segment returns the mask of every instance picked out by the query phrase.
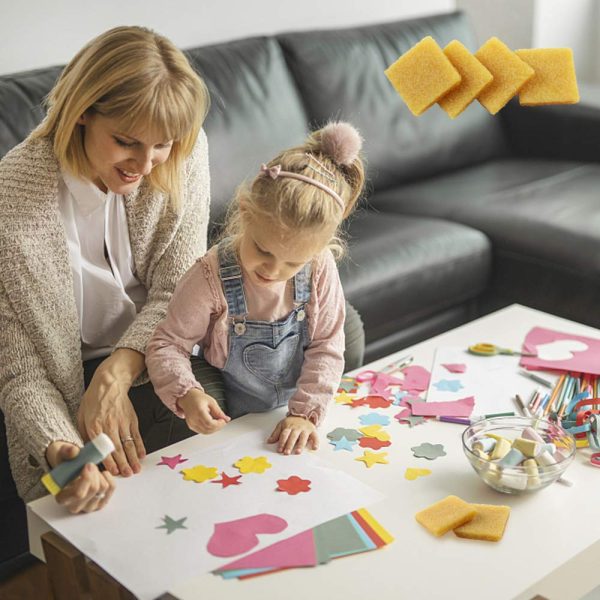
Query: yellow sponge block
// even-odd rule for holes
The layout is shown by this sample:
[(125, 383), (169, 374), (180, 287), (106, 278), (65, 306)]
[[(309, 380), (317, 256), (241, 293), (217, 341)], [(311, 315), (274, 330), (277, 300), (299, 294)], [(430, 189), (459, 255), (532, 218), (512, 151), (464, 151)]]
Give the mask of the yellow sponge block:
[(464, 45), (457, 40), (453, 40), (444, 48), (443, 52), (457, 70), (462, 78), (460, 84), (441, 98), (438, 103), (443, 110), (453, 119), (463, 112), (467, 107), (494, 78), (488, 69), (481, 64), (469, 51)]
[(454, 532), (458, 537), (479, 540), (490, 541), (499, 541), (503, 536), (510, 512), (510, 507), (508, 506), (477, 504), (470, 505), (477, 511), (473, 519), (465, 524), (454, 529)]
[(518, 57), (534, 69), (535, 75), (520, 90), (519, 100), (521, 105), (534, 106), (552, 104), (573, 104), (579, 102), (579, 95), (576, 78), (573, 54), (571, 48), (544, 48), (542, 49), (524, 49), (515, 51)]
[(416, 520), (427, 529), (436, 536), (440, 536), (444, 534), (448, 531), (456, 528), (466, 523), (476, 516), (476, 509), (472, 506), (456, 496), (451, 495), (437, 502), (425, 509), (419, 512), (415, 516)]
[(385, 74), (413, 114), (417, 116), (421, 114), (448, 92), (460, 83), (462, 77), (452, 65), (440, 47), (431, 36), (427, 36), (400, 57), (385, 70)]
[(492, 82), (484, 88), (478, 97), (478, 101), (492, 114), (496, 114), (535, 74), (535, 70), (525, 62), (496, 37), (492, 37), (475, 53), (475, 57), (490, 71), (494, 78)]

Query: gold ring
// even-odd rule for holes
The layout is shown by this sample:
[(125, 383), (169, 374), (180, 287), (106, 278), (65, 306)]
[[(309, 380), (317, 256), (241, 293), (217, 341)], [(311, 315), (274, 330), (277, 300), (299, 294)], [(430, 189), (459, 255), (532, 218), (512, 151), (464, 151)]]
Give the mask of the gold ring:
[(129, 442), (133, 442), (134, 440), (134, 438), (132, 437), (124, 437), (126, 438), (122, 438), (121, 441), (122, 443)]

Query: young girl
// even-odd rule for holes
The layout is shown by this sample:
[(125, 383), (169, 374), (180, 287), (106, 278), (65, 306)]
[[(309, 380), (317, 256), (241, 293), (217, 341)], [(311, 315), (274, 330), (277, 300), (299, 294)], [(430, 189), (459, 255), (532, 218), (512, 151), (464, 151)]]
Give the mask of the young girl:
[[(165, 319), (159, 324), (146, 350), (146, 365), (157, 394), (194, 432), (213, 433), (230, 420), (250, 412), (263, 412), (288, 403), (288, 414), (273, 431), (267, 442), (278, 443), (279, 453), (300, 453), (309, 442), (315, 450), (318, 446), (317, 429), (343, 372), (345, 302), (334, 258), (344, 251), (337, 234), (341, 223), (352, 211), (364, 185), (364, 169), (359, 153), (363, 141), (355, 128), (346, 123), (332, 123), (309, 136), (304, 145), (287, 150), (262, 167), (249, 187), (240, 187), (229, 214), (224, 238), (192, 267), (177, 286)], [(223, 371), (228, 415), (211, 396), (207, 395), (192, 374), (189, 356), (195, 344), (199, 344), (206, 360)]]

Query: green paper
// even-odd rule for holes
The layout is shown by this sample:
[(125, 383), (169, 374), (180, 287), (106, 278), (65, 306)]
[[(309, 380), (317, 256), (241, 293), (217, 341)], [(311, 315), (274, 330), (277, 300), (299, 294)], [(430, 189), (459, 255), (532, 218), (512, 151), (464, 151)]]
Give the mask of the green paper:
[(357, 533), (347, 514), (322, 524), (313, 529), (317, 557), (317, 561), (320, 565), (326, 563), (337, 556), (351, 554), (365, 551), (369, 549)]

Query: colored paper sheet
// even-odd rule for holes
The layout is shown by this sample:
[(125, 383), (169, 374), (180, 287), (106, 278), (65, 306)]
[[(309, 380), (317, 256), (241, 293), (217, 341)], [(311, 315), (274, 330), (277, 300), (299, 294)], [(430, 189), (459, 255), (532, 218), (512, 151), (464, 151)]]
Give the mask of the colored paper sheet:
[(356, 521), (349, 514), (315, 527), (313, 531), (317, 554), (317, 559), (319, 564), (324, 564), (335, 558), (374, 549), (375, 545), (366, 536), (358, 534)]
[(427, 390), (430, 382), (430, 372), (423, 367), (416, 365), (412, 365), (404, 368), (404, 379), (401, 384), (401, 389), (405, 391), (414, 391), (419, 392)]
[(463, 363), (447, 363), (449, 364), (445, 364), (441, 365), (449, 372), (454, 373), (462, 373), (466, 372), (467, 366)]
[(370, 391), (371, 395), (379, 395), (386, 398), (390, 395), (390, 386), (400, 386), (403, 384), (403, 380), (385, 373), (379, 372), (376, 376), (371, 386), (371, 390)]
[(468, 397), (446, 402), (416, 402), (412, 403), (412, 414), (416, 416), (445, 416), (468, 417), (472, 414), (475, 404), (475, 400), (473, 396)]
[(524, 368), (539, 370), (547, 369), (600, 375), (600, 339), (560, 332), (540, 327), (534, 327), (526, 336), (523, 346), (532, 352), (537, 352), (538, 357), (522, 357), (520, 363)]

